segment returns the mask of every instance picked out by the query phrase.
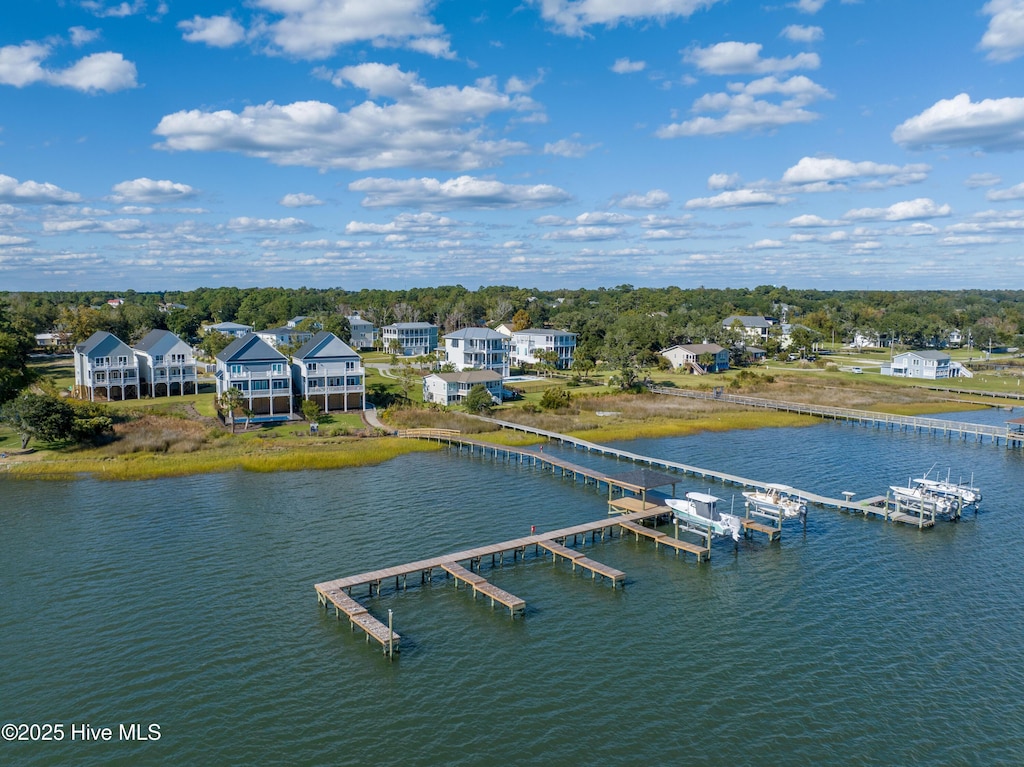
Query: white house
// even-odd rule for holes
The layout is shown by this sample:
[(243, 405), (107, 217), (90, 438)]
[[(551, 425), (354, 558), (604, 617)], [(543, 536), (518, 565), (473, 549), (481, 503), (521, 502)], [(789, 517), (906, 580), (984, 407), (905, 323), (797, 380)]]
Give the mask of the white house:
[(293, 326), (285, 326), (267, 329), (255, 332), (255, 334), (264, 341), (275, 349), (283, 347), (301, 345), (309, 341), (313, 336), (313, 332), (306, 330), (300, 330)]
[[(729, 351), (715, 343), (701, 344), (676, 345), (658, 352), (669, 361), (675, 369), (686, 368), (697, 374), (720, 372), (729, 369)], [(708, 365), (704, 365), (700, 359), (708, 354), (713, 361)]]
[(170, 396), (177, 386), (177, 394), (198, 393), (198, 380), (196, 363), (190, 346), (173, 333), (167, 330), (153, 329), (134, 348), (137, 357), (141, 384), (151, 397)]
[(296, 390), (302, 399), (310, 399), (322, 405), (323, 412), (342, 411), (365, 408), (365, 372), (358, 353), (331, 332), (321, 331), (294, 353), (292, 366), (293, 380)]
[(510, 359), (513, 365), (536, 364), (542, 361), (536, 354), (542, 351), (551, 351), (557, 354), (556, 369), (568, 369), (572, 366), (577, 334), (563, 330), (542, 329), (532, 328), (513, 332), (511, 339)]
[(942, 351), (923, 350), (905, 352), (894, 356), (889, 366), (882, 366), (881, 373), (899, 377), (907, 377), (933, 380), (949, 378), (958, 375), (958, 366), (952, 366), (950, 355)]
[(269, 415), (292, 414), (291, 372), (287, 358), (256, 335), (249, 334), (232, 342), (216, 356), (216, 381), (218, 397), (231, 388), (239, 389), (247, 401), (250, 410), (259, 415)]
[(722, 321), (723, 328), (729, 330), (739, 326), (747, 338), (761, 342), (767, 341), (770, 335), (771, 329), (778, 324), (778, 320), (773, 317), (741, 315), (730, 315)]
[(467, 370), (462, 372), (450, 373), (435, 373), (425, 376), (423, 380), (423, 401), (447, 405), (456, 404), (463, 401), (473, 387), (478, 384), (483, 384), (491, 395), (493, 401), (500, 403), (502, 395), (502, 377), (493, 370)]
[(86, 340), (74, 347), (75, 395), (80, 398), (94, 400), (99, 392), (106, 400), (139, 398), (139, 368), (134, 350), (111, 333), (98, 330)]
[(510, 339), (497, 331), (486, 328), (464, 328), (445, 335), (444, 340), (445, 361), (453, 365), (457, 371), (472, 369), (493, 370), (504, 378), (510, 374), (510, 364), (509, 359)]
[(204, 324), (202, 327), (202, 333), (217, 332), (236, 338), (241, 338), (253, 331), (253, 326), (232, 322), (222, 322), (213, 324)]
[(372, 322), (362, 317), (357, 312), (346, 317), (350, 326), (350, 333), (349, 344), (356, 349), (374, 349), (378, 338), (378, 331)]
[(381, 336), (385, 352), (393, 349), (393, 342), (397, 342), (397, 353), (406, 356), (421, 356), (433, 353), (438, 345), (438, 327), (430, 323), (424, 322), (403, 322), (386, 326), (381, 329)]

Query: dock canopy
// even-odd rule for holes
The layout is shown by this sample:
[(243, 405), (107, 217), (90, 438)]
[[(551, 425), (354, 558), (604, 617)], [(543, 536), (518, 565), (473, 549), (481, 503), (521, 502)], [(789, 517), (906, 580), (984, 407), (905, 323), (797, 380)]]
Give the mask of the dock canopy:
[(638, 469), (619, 474), (606, 476), (606, 480), (609, 485), (609, 493), (611, 498), (612, 487), (617, 487), (623, 492), (628, 491), (636, 493), (646, 502), (647, 492), (652, 489), (671, 486), (673, 497), (675, 493), (675, 486), (680, 481), (679, 477), (646, 469)]

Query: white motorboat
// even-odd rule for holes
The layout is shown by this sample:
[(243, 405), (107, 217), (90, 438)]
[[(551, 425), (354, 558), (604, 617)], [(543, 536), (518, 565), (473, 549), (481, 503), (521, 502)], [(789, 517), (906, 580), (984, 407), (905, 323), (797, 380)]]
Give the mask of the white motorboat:
[(751, 513), (776, 519), (790, 519), (804, 516), (807, 512), (807, 504), (796, 495), (792, 487), (784, 484), (770, 483), (760, 490), (750, 491), (744, 491), (742, 494), (746, 500), (745, 504)]
[(947, 496), (936, 494), (921, 486), (911, 486), (906, 487), (896, 486), (889, 486), (898, 505), (914, 511), (940, 515), (947, 515), (958, 516), (960, 505), (957, 500)]
[(961, 508), (976, 507), (982, 500), (981, 490), (973, 485), (973, 475), (971, 483), (953, 482), (947, 474), (946, 480), (932, 479), (927, 478), (930, 471), (922, 477), (912, 480), (912, 484), (925, 489), (932, 494), (947, 497), (958, 501)]
[(717, 503), (720, 499), (715, 496), (698, 492), (688, 492), (684, 499), (670, 498), (664, 502), (673, 510), (673, 515), (678, 522), (701, 531), (709, 530), (713, 535), (729, 535), (735, 540), (739, 540), (742, 527), (742, 519), (734, 514), (721, 513), (717, 509)]

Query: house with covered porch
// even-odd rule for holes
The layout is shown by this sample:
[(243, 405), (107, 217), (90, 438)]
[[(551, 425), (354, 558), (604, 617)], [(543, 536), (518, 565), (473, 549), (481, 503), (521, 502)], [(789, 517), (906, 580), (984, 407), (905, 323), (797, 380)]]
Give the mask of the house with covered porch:
[(294, 387), (301, 399), (309, 399), (321, 405), (323, 413), (365, 409), (365, 372), (359, 355), (347, 344), (331, 332), (320, 331), (294, 353), (292, 367)]
[(152, 397), (169, 396), (175, 393), (179, 395), (198, 393), (198, 380), (196, 363), (190, 346), (169, 330), (154, 329), (133, 347), (137, 356), (142, 391)]
[(75, 377), (74, 392), (77, 397), (94, 401), (98, 396), (109, 401), (114, 400), (134, 399), (139, 397), (139, 367), (135, 352), (131, 347), (109, 332), (97, 331), (85, 341), (75, 346), (73, 353)]
[(496, 403), (502, 402), (502, 376), (492, 370), (467, 370), (462, 372), (442, 373), (435, 373), (425, 376), (423, 380), (423, 402), (445, 405), (458, 404), (466, 398), (473, 387), (479, 384), (484, 385)]
[(251, 333), (232, 342), (216, 356), (216, 382), (218, 398), (233, 387), (241, 392), (249, 408), (255, 415), (291, 416), (293, 412), (291, 369), (287, 358), (256, 335)]
[(708, 343), (706, 344), (695, 344), (677, 345), (661, 350), (660, 354), (669, 361), (675, 370), (687, 370), (699, 374), (720, 372), (729, 369), (729, 351), (718, 344)]

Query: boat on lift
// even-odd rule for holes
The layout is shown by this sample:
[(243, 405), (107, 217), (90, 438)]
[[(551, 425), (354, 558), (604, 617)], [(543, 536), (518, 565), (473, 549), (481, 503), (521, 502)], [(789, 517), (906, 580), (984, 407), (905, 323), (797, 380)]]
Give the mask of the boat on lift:
[(927, 476), (931, 473), (931, 469), (921, 477), (912, 480), (912, 484), (923, 488), (932, 494), (946, 497), (957, 500), (961, 508), (971, 507), (976, 508), (982, 499), (981, 489), (973, 485), (973, 474), (970, 482), (952, 482), (948, 471), (946, 480), (931, 479)]
[(784, 484), (770, 483), (765, 485), (763, 489), (743, 492), (747, 509), (753, 514), (779, 520), (802, 518), (807, 514), (807, 505), (795, 492), (793, 488)]
[(959, 499), (934, 493), (924, 487), (912, 483), (906, 487), (898, 486), (890, 486), (894, 499), (898, 506), (920, 513), (939, 515), (947, 515), (954, 518), (958, 518), (961, 507)]
[(742, 518), (733, 514), (718, 512), (717, 503), (722, 499), (709, 494), (697, 492), (687, 492), (684, 499), (669, 498), (664, 502), (672, 509), (675, 520), (680, 524), (702, 533), (709, 531), (714, 535), (721, 536), (728, 535), (738, 542), (742, 528)]

